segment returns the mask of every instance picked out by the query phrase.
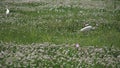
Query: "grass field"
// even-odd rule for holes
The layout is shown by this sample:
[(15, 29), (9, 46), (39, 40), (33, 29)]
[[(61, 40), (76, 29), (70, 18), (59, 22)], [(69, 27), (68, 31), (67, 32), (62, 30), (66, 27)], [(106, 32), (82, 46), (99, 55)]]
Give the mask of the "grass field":
[[(43, 48), (43, 51), (47, 52), (42, 57), (47, 55), (48, 56), (58, 56), (58, 58), (50, 57), (53, 58), (50, 62), (49, 59), (45, 59), (41, 60), (36, 58), (33, 60), (37, 60), (34, 63), (38, 64), (40, 60), (41, 64), (43, 61), (43, 65), (38, 65), (38, 67), (40, 66), (44, 68), (45, 66), (48, 68), (51, 64), (53, 68), (55, 67), (59, 68), (63, 64), (62, 68), (68, 64), (66, 68), (72, 68), (71, 64), (73, 64), (73, 67), (80, 68), (82, 65), (82, 68), (87, 68), (85, 67), (89, 66), (89, 68), (92, 68), (92, 66), (85, 62), (88, 62), (84, 60), (81, 64), (76, 64), (80, 62), (76, 60), (81, 56), (77, 53), (80, 51), (79, 49), (86, 47), (85, 50), (89, 50), (89, 46), (92, 46), (93, 53), (96, 53), (96, 52), (93, 51), (98, 48), (99, 51), (99, 49), (103, 49), (103, 56), (107, 55), (107, 58), (110, 54), (110, 59), (115, 59), (112, 64), (115, 68), (119, 68), (120, 60), (117, 61), (118, 58), (114, 57), (114, 55), (120, 56), (120, 50), (115, 48), (120, 48), (120, 9), (119, 5), (120, 3), (118, 0), (115, 4), (115, 8), (111, 1), (107, 2), (103, 0), (101, 1), (91, 0), (93, 1), (87, 0), (75, 0), (77, 1), (71, 0), (62, 0), (58, 1), (52, 0), (34, 0), (36, 1), (30, 0), (20, 0), (22, 1), (17, 0), (9, 1), (10, 0), (3, 1), (5, 0), (0, 0), (1, 1), (0, 5), (0, 42), (1, 40), (0, 47), (1, 47), (0, 52), (1, 50), (0, 56), (2, 53), (9, 53), (7, 52), (6, 51), (8, 46), (10, 47), (10, 57), (14, 56), (22, 50), (22, 49), (17, 51), (16, 48), (20, 48), (16, 46), (22, 45), (28, 47), (28, 48), (34, 46), (33, 44), (37, 44), (38, 50), (42, 48)], [(84, 27), (82, 26), (86, 23), (87, 23), (93, 26), (98, 25), (96, 29), (85, 33), (84, 32), (80, 32), (80, 29)], [(92, 64), (96, 64), (97, 65), (92, 65), (96, 68), (106, 67), (107, 65), (104, 60), (100, 62), (100, 64), (95, 61), (92, 62)], [(69, 50), (71, 54), (66, 54), (64, 58), (57, 54), (60, 52), (63, 52)], [(43, 46), (45, 42), (49, 43), (49, 46), (54, 44), (57, 46), (53, 46), (53, 48), (49, 47), (40, 46), (43, 42)], [(6, 18), (5, 12), (5, 8), (6, 4), (10, 11), (10, 13)], [(9, 55), (1, 58), (2, 60), (0, 63), (3, 63), (6, 59), (6, 63), (9, 56)], [(78, 44), (83, 47), (81, 47), (77, 49), (71, 45), (76, 45), (74, 44)], [(95, 56), (97, 54), (94, 54), (94, 59), (89, 59), (92, 60), (97, 60), (97, 58), (99, 58), (101, 54), (97, 56)], [(67, 63), (67, 55), (69, 60), (70, 58), (71, 60)], [(61, 58), (65, 59), (65, 60), (58, 62)], [(71, 58), (75, 58), (75, 63), (71, 61), (73, 61)], [(9, 67), (9, 64), (0, 64), (2, 66), (8, 65)], [(26, 63), (29, 64), (26, 66), (32, 66), (28, 63), (29, 59)], [(20, 63), (24, 62), (24, 60), (19, 63), (24, 66), (25, 65)], [(65, 45), (69, 45), (66, 49)], [(32, 50), (37, 49), (33, 47), (34, 48), (29, 50)], [(103, 47), (107, 47), (106, 51)], [(72, 56), (75, 52), (75, 57)], [(17, 64), (12, 64), (12, 68), (13, 66)], [(113, 66), (108, 65), (108, 67), (112, 67)], [(13, 54), (15, 50), (15, 54), (13, 56)], [(102, 58), (106, 59), (106, 56)], [(30, 64), (32, 64), (32, 61), (30, 61)], [(54, 47), (56, 49), (54, 52)], [(42, 56), (40, 55), (42, 54), (38, 55), (36, 56)], [(6, 46), (7, 47), (2, 47), (2, 46)], [(114, 50), (110, 50), (108, 49), (113, 49)], [(87, 55), (83, 56), (83, 58)], [(19, 60), (15, 60), (16, 62)], [(103, 61), (103, 65), (101, 64)], [(54, 53), (55, 51), (56, 55)], [(30, 45), (28, 46), (25, 45)], [(52, 54), (50, 53), (53, 52)], [(59, 63), (57, 64), (54, 63)]]

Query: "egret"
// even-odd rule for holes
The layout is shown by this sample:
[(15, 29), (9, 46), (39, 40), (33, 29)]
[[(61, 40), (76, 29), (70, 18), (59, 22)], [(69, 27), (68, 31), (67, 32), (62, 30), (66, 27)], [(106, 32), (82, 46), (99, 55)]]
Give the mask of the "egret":
[(6, 17), (10, 12), (8, 8), (7, 7), (6, 10)]
[(79, 31), (84, 32), (85, 32), (95, 29), (95, 27), (93, 27), (89, 25), (90, 26), (86, 26)]

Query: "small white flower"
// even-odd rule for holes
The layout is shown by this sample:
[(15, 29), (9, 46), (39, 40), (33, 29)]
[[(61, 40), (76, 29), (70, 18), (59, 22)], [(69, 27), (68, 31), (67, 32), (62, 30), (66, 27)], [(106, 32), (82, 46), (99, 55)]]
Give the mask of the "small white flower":
[(79, 44), (74, 45), (76, 46), (77, 49), (79, 46)]
[(118, 55), (117, 58), (120, 58), (120, 55)]

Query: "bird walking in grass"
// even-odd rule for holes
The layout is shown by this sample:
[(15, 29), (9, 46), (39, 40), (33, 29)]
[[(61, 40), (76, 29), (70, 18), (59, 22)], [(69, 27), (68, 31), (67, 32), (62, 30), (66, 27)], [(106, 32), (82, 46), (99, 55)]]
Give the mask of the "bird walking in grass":
[(86, 24), (84, 25), (86, 26), (79, 30), (82, 32), (87, 32), (91, 30), (93, 30), (97, 27), (94, 27), (88, 24)]
[(86, 32), (94, 29), (96, 28), (91, 26), (88, 26), (84, 27), (80, 30), (82, 32)]

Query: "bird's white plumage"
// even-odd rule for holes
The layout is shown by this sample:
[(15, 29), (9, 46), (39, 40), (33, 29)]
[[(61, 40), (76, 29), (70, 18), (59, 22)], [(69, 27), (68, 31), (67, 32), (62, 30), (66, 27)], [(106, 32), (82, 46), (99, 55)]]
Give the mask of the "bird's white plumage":
[(85, 27), (80, 30), (81, 32), (88, 31), (94, 28), (95, 27), (89, 26), (87, 26)]
[(6, 15), (8, 15), (10, 11), (8, 10), (10, 9), (6, 9)]

